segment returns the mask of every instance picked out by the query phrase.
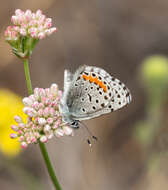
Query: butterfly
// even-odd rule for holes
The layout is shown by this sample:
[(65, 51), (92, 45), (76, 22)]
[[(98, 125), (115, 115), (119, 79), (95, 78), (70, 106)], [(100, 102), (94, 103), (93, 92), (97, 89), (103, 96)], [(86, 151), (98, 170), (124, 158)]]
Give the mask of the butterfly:
[(64, 90), (63, 95), (60, 101), (59, 109), (62, 116), (63, 121), (67, 123), (74, 128), (79, 128), (79, 124), (80, 124), (82, 120), (86, 120), (94, 118), (99, 116), (105, 114), (115, 111), (130, 103), (132, 98), (129, 89), (119, 80), (115, 78), (102, 69), (97, 67), (84, 65), (78, 68), (76, 72), (73, 74), (69, 71), (65, 69), (64, 76)]

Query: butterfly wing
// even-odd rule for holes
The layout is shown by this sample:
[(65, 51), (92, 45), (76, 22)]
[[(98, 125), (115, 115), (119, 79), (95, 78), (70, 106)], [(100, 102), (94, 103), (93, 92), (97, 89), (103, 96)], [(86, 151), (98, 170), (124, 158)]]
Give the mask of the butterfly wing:
[(129, 91), (125, 86), (125, 85), (118, 80), (110, 76), (107, 72), (100, 68), (96, 67), (82, 66), (77, 70), (72, 79), (66, 91), (65, 97), (65, 104), (67, 105), (71, 118), (75, 120), (84, 120), (100, 116), (100, 115), (105, 114), (118, 109), (130, 102), (131, 98)]

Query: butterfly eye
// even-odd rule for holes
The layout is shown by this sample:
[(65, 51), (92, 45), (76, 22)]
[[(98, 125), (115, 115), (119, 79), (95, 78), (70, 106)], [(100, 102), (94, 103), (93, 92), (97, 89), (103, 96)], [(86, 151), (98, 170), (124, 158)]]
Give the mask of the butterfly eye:
[(70, 124), (73, 126), (78, 127), (78, 121), (74, 121)]

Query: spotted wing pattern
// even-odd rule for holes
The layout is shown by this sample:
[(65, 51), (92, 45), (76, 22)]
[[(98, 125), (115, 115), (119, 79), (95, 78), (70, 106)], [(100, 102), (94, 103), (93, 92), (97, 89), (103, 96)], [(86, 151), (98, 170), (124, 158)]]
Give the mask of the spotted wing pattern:
[(101, 68), (88, 66), (81, 66), (76, 72), (73, 76), (72, 80), (66, 92), (66, 98), (65, 102), (68, 108), (69, 113), (74, 120), (84, 120), (96, 117), (109, 112), (119, 109), (127, 104), (131, 102), (131, 96), (129, 91), (127, 87), (117, 79), (111, 76), (105, 71)]

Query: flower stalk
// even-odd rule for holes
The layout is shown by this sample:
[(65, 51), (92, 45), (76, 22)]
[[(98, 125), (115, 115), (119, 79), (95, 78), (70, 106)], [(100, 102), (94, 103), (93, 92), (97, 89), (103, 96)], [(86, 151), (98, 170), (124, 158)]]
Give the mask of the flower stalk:
[[(44, 160), (48, 171), (50, 177), (56, 190), (62, 190), (62, 189), (55, 174), (55, 173), (50, 160), (46, 147), (44, 143), (39, 142), (40, 149)], [(28, 59), (24, 59), (24, 68), (26, 80), (28, 92), (29, 96), (30, 95), (33, 93), (31, 81), (29, 69), (29, 64)]]

